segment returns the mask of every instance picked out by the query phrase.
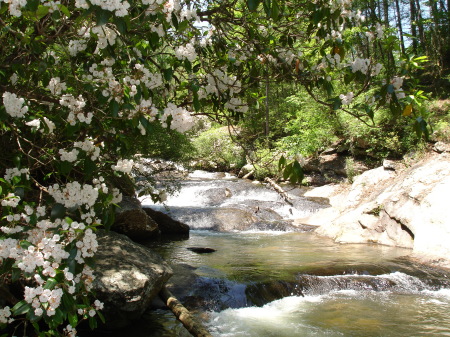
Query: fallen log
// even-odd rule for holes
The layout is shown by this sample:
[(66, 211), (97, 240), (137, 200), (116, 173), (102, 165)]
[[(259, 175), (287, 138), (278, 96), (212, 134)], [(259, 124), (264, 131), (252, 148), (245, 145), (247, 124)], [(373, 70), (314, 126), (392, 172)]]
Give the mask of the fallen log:
[(290, 201), (288, 196), (286, 192), (277, 184), (273, 180), (268, 177), (267, 177), (263, 180), (266, 182), (279, 194), (280, 194), (285, 201), (287, 203), (292, 206), (293, 206), (293, 203)]
[(251, 177), (254, 173), (256, 171), (252, 170), (246, 174), (241, 178), (243, 179), (247, 179)]
[(158, 295), (171, 310), (177, 318), (189, 332), (192, 336), (197, 337), (213, 337), (202, 324), (194, 320), (192, 315), (174, 296), (164, 285)]

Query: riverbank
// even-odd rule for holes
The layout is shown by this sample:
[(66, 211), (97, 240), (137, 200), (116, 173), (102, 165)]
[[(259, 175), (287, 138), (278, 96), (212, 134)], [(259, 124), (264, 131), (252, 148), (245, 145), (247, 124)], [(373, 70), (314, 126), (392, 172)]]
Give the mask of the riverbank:
[(446, 151), (436, 151), (428, 153), (421, 159), (413, 163), (404, 160), (367, 171), (355, 178), (353, 184), (332, 184), (314, 188), (305, 193), (305, 197), (314, 199), (328, 200), (330, 207), (323, 209), (308, 217), (296, 219), (295, 224), (305, 224), (318, 226), (316, 233), (331, 238), (340, 243), (375, 243), (412, 249), (412, 256), (421, 262), (440, 267), (450, 268), (450, 207), (448, 207), (448, 198), (450, 191), (450, 154)]

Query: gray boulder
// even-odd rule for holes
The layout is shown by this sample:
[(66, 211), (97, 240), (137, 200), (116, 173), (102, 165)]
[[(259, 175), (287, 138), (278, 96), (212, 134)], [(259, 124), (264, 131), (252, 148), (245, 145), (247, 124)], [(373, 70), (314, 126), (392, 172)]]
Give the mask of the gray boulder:
[(189, 235), (190, 227), (182, 222), (175, 220), (166, 214), (152, 209), (147, 207), (143, 208), (143, 209), (150, 218), (152, 218), (157, 224), (161, 234), (164, 235)]
[(172, 275), (172, 270), (160, 256), (143, 246), (133, 242), (125, 236), (114, 232), (108, 232), (100, 230), (97, 235), (99, 247), (95, 257), (96, 261), (95, 272), (94, 291), (99, 299), (105, 304), (103, 313), (105, 314), (107, 328), (117, 328), (129, 325), (131, 321), (140, 317), (147, 308), (154, 297), (158, 294), (162, 287)]
[(157, 235), (159, 231), (157, 223), (151, 218), (147, 214), (142, 208), (140, 201), (133, 197), (124, 197), (122, 201), (119, 203), (119, 207), (116, 211), (116, 219), (111, 229), (119, 233), (124, 234), (131, 238), (133, 240), (140, 241), (148, 239)]

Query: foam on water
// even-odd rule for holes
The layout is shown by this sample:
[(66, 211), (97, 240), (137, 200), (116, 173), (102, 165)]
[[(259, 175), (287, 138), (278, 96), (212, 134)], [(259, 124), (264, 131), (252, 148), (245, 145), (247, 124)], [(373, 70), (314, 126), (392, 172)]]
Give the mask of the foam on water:
[[(289, 296), (269, 303), (261, 307), (251, 307), (236, 309), (227, 309), (220, 312), (211, 312), (208, 324), (213, 335), (219, 337), (235, 337), (244, 336), (248, 337), (271, 336), (276, 337), (299, 336), (315, 336), (378, 335), (403, 336), (415, 331), (417, 336), (429, 335), (436, 331), (450, 334), (450, 323), (445, 314), (450, 307), (450, 289), (416, 291), (412, 288), (409, 294), (390, 292), (366, 290), (335, 290), (325, 294), (301, 296)], [(376, 277), (399, 281), (405, 285), (410, 284), (415, 285), (416, 281), (406, 274), (395, 272)], [(443, 319), (442, 323), (429, 327), (428, 322), (439, 318)], [(344, 277), (352, 277), (351, 274)]]

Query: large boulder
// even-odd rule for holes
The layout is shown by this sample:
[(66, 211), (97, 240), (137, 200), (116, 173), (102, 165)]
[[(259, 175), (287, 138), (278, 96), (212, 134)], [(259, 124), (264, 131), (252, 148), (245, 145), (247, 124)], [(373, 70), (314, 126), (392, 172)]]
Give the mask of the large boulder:
[(189, 236), (190, 227), (182, 222), (175, 220), (166, 214), (152, 209), (147, 207), (143, 208), (143, 209), (150, 218), (152, 218), (157, 224), (161, 234), (169, 236)]
[(131, 321), (140, 317), (153, 299), (172, 275), (172, 270), (161, 257), (147, 248), (132, 241), (127, 237), (114, 232), (108, 232), (99, 230), (97, 235), (99, 246), (95, 256), (96, 260), (94, 290), (98, 298), (105, 304), (104, 311), (108, 328), (117, 328), (129, 325)]
[(146, 240), (159, 234), (159, 229), (157, 223), (151, 218), (147, 214), (142, 208), (140, 201), (133, 197), (124, 197), (116, 211), (116, 219), (111, 229), (119, 233), (124, 234), (131, 238), (132, 240), (139, 241)]
[[(433, 153), (410, 167), (406, 167), (402, 169), (398, 166), (395, 171), (382, 167), (368, 171), (357, 177), (352, 185), (346, 189), (338, 191), (329, 191), (328, 198), (332, 207), (320, 211), (306, 219), (298, 219), (296, 223), (305, 223), (319, 225), (316, 233), (334, 238), (336, 242), (349, 243), (373, 243), (412, 248), (414, 256), (425, 262), (435, 263), (441, 266), (450, 266), (450, 209), (448, 205), (450, 186), (450, 153), (437, 154)], [(315, 191), (311, 190), (304, 196), (315, 196)], [(323, 190), (318, 190), (320, 197), (324, 197)]]

